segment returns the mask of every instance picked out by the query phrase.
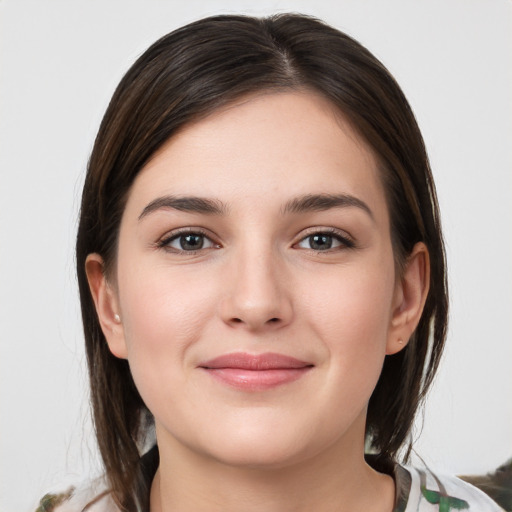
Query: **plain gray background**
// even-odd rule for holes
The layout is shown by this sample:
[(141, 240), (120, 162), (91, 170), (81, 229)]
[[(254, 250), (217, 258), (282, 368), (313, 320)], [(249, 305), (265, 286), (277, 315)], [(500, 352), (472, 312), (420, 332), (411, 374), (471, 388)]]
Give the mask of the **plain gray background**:
[(474, 473), (490, 471), (512, 455), (512, 322), (512, 2), (505, 0), (286, 0), (205, 0), (171, 1), (159, 0), (0, 0), (0, 415), (0, 511), (32, 511), (44, 491), (78, 481), (98, 471), (96, 450), (88, 415), (85, 365), (74, 266), (73, 248), (80, 191), (89, 152), (102, 115), (118, 81), (137, 56), (158, 37), (196, 18), (220, 12), (243, 12), (259, 15), (280, 11), (297, 11), (316, 15), (360, 40), (385, 63), (401, 84), (417, 116), (428, 147), (437, 184), (447, 244), (451, 291), (451, 323), (445, 360), (426, 407), (424, 426), (417, 425), (417, 451), (428, 464), (445, 472)]

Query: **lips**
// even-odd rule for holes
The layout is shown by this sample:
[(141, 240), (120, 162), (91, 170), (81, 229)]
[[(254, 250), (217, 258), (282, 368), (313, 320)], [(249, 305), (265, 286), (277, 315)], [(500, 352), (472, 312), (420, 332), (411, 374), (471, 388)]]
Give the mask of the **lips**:
[(309, 372), (314, 367), (312, 363), (299, 360), (290, 356), (274, 353), (267, 353), (258, 355), (243, 353), (231, 353), (200, 363), (198, 367), (220, 382), (242, 390), (253, 391), (258, 391), (272, 388), (296, 381)]

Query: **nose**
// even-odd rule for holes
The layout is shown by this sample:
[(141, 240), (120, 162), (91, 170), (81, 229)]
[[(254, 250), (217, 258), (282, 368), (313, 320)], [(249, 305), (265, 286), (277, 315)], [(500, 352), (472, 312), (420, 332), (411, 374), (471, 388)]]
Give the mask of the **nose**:
[(278, 329), (290, 323), (293, 315), (293, 308), (283, 264), (279, 257), (270, 250), (249, 251), (242, 254), (237, 254), (227, 266), (224, 284), (226, 292), (220, 303), (220, 313), (223, 321), (233, 327), (244, 328), (251, 331), (262, 331)]

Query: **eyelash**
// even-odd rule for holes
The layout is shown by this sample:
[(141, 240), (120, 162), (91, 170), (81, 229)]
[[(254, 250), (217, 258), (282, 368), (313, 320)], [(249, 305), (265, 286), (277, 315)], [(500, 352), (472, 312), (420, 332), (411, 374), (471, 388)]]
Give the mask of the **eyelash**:
[(300, 239), (294, 246), (295, 246), (315, 236), (327, 236), (337, 241), (340, 245), (337, 247), (321, 250), (317, 250), (310, 248), (306, 248), (304, 249), (318, 254), (329, 253), (336, 251), (356, 248), (356, 244), (354, 240), (345, 233), (334, 228), (316, 228), (313, 229)]
[[(204, 230), (197, 228), (190, 228), (177, 231), (170, 234), (157, 242), (156, 246), (161, 249), (177, 254), (181, 254), (194, 255), (201, 251), (216, 248), (221, 248), (220, 244), (215, 243), (209, 235)], [(354, 240), (345, 234), (334, 228), (325, 228), (321, 229), (313, 229), (292, 246), (297, 247), (301, 243), (315, 236), (327, 236), (339, 242), (339, 246), (332, 248), (324, 249), (302, 248), (318, 254), (332, 252), (345, 249), (352, 249), (356, 247)], [(202, 247), (196, 250), (187, 250), (174, 248), (169, 245), (173, 242), (186, 235), (194, 235), (202, 237), (210, 242), (213, 246), (204, 248)]]
[[(213, 248), (219, 248), (220, 244), (215, 243), (209, 235), (203, 230), (199, 228), (190, 228), (173, 232), (167, 236), (166, 236), (157, 243), (157, 247), (173, 253), (180, 254), (194, 255), (203, 250), (207, 250)], [(201, 247), (196, 250), (186, 250), (174, 248), (169, 245), (173, 242), (186, 235), (193, 235), (200, 236), (207, 240), (211, 242), (212, 246), (205, 248)]]

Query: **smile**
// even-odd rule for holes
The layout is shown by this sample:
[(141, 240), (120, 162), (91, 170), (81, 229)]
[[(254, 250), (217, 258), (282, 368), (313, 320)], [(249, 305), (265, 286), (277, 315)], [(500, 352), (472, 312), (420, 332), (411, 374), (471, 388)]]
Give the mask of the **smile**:
[(303, 376), (313, 368), (314, 364), (281, 354), (271, 353), (256, 355), (244, 353), (230, 353), (202, 363), (198, 367), (206, 372), (214, 378), (230, 386), (247, 391), (260, 391), (272, 388), (295, 381)]

